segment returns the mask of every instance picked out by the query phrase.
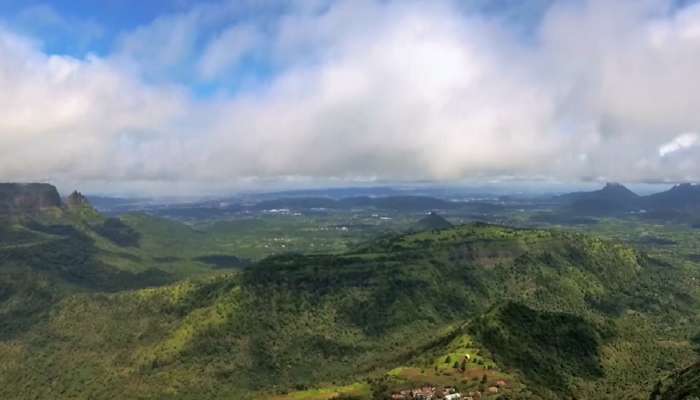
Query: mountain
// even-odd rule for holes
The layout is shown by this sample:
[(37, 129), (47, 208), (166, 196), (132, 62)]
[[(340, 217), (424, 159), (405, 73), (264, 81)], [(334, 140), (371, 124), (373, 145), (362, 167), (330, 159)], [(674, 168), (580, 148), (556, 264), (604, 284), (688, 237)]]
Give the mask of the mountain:
[(578, 192), (566, 194), (560, 196), (556, 199), (564, 205), (569, 212), (581, 215), (603, 215), (621, 213), (637, 209), (639, 208), (641, 197), (630, 190), (623, 185), (618, 183), (608, 183), (601, 189), (596, 191), (586, 192)]
[(696, 211), (700, 209), (700, 185), (687, 183), (674, 186), (667, 191), (650, 195), (644, 198), (644, 204), (648, 209), (655, 210), (673, 209), (680, 210), (687, 210)]
[(39, 183), (0, 183), (0, 214), (10, 215), (23, 214), (34, 214), (47, 209), (58, 208), (62, 205), (60, 196), (55, 187), (49, 184)]
[(451, 223), (444, 218), (438, 214), (434, 212), (430, 212), (429, 214), (422, 218), (414, 224), (412, 228), (414, 231), (435, 230), (448, 229), (454, 227)]
[(660, 381), (656, 386), (650, 397), (650, 400), (691, 400), (700, 398), (700, 362), (675, 373)]
[(603, 189), (590, 192), (579, 192), (562, 195), (555, 199), (563, 206), (563, 211), (573, 214), (594, 216), (622, 214), (632, 211), (645, 210), (643, 217), (670, 220), (687, 220), (690, 215), (695, 215), (700, 209), (700, 185), (686, 183), (677, 185), (666, 191), (646, 196), (639, 196), (622, 185), (614, 183), (608, 183)]
[[(111, 293), (79, 292), (43, 304), (19, 323), (13, 316), (23, 315), (26, 302), (10, 300), (19, 293), (30, 299), (41, 291), (25, 291), (20, 284), (0, 291), (0, 360), (0, 398), (142, 398), (146, 399), (283, 398), (288, 391), (313, 389), (325, 385), (348, 386), (366, 394), (360, 399), (381, 398), (383, 391), (433, 381), (456, 386), (465, 392), (507, 381), (500, 391), (522, 399), (594, 398), (600, 392), (614, 398), (639, 395), (657, 377), (660, 366), (670, 369), (686, 362), (690, 351), (672, 328), (654, 326), (654, 321), (688, 321), (697, 311), (697, 300), (682, 289), (684, 269), (666, 265), (621, 244), (570, 232), (518, 229), (475, 223), (447, 229), (381, 237), (345, 254), (323, 255), (288, 254), (269, 257), (240, 272), (210, 275), (165, 286)], [(161, 238), (175, 253), (185, 245), (168, 241), (168, 237)], [(290, 398), (323, 398), (302, 394)], [(15, 280), (41, 285), (41, 280), (20, 280)], [(54, 254), (50, 250), (27, 254)], [(163, 225), (163, 236), (172, 230)], [(202, 235), (187, 233), (195, 240)]]

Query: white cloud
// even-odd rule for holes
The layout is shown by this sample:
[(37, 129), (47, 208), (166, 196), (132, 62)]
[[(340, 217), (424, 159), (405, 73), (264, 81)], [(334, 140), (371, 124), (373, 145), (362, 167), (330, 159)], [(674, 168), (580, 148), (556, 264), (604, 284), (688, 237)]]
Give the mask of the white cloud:
[[(151, 133), (168, 129), (186, 109), (185, 100), (179, 91), (165, 87), (157, 88), (148, 87), (95, 56), (80, 60), (69, 57), (44, 55), (34, 44), (0, 29), (0, 54), (6, 55), (0, 60), (0, 85), (3, 89), (0, 95), (0, 174), (5, 180), (20, 179), (39, 179), (65, 175), (81, 179), (98, 177), (131, 178), (120, 173), (125, 168), (123, 155), (116, 146), (123, 137), (147, 138)], [(149, 170), (145, 169), (138, 174), (148, 174)]]
[(660, 157), (664, 157), (672, 153), (682, 150), (687, 149), (695, 145), (698, 141), (700, 137), (695, 133), (685, 133), (676, 137), (672, 140), (660, 146), (658, 152)]
[[(131, 182), (182, 180), (202, 184), (302, 176), (317, 179), (446, 179), (547, 176), (562, 179), (599, 177), (624, 181), (700, 179), (700, 171), (695, 161), (698, 134), (677, 134), (700, 130), (700, 81), (695, 77), (700, 69), (700, 4), (673, 11), (666, 0), (608, 2), (600, 0), (557, 3), (548, 11), (530, 39), (512, 33), (499, 19), (463, 14), (450, 2), (405, 2), (361, 0), (344, 0), (311, 7), (292, 6), (285, 14), (241, 23), (241, 11), (233, 8), (199, 9), (162, 18), (122, 37), (115, 55), (80, 59), (47, 55), (25, 38), (0, 30), (0, 130), (0, 174), (4, 179), (41, 178), (112, 180)], [(276, 76), (254, 90), (204, 99), (189, 95), (185, 88), (167, 84), (163, 69), (193, 63), (197, 79), (216, 80), (252, 51), (277, 67)]]

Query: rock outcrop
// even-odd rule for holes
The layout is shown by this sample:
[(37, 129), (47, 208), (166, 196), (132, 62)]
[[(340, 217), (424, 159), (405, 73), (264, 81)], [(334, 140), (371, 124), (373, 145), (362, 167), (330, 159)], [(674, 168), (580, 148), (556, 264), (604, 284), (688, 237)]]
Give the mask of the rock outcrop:
[(65, 205), (69, 208), (92, 207), (87, 198), (81, 193), (77, 191), (73, 191), (66, 199)]
[(61, 207), (61, 198), (55, 186), (43, 183), (0, 183), (0, 214), (28, 214), (37, 213), (47, 209)]

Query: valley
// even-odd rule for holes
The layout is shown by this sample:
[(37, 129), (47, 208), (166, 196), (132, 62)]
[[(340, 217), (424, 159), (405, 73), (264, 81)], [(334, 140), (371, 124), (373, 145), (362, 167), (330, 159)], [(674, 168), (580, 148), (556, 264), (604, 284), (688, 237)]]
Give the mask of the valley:
[(15, 0), (0, 2), (0, 400), (700, 400), (700, 40), (700, 0)]
[[(464, 397), (543, 399), (578, 398), (648, 398), (653, 391), (677, 387), (671, 375), (697, 360), (700, 263), (697, 257), (698, 230), (680, 223), (661, 224), (632, 216), (597, 216), (583, 224), (542, 223), (536, 213), (494, 205), (428, 202), (446, 207), (429, 214), (419, 206), (355, 206), (350, 210), (332, 210), (302, 205), (271, 213), (267, 207), (238, 215), (180, 220), (137, 211), (107, 217), (76, 192), (63, 203), (28, 212), (8, 214), (2, 225), (0, 256), (0, 392), (1, 398), (64, 398), (281, 399), (383, 399), (423, 387), (430, 394), (449, 388)], [(274, 207), (287, 206), (283, 198)]]

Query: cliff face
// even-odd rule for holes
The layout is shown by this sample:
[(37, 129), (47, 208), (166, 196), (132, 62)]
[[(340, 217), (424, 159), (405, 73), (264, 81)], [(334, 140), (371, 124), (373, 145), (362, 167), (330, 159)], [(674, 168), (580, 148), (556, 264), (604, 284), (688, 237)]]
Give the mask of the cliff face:
[(61, 206), (61, 199), (57, 190), (53, 185), (41, 183), (0, 183), (0, 213), (6, 214), (25, 213), (35, 213), (49, 208)]

